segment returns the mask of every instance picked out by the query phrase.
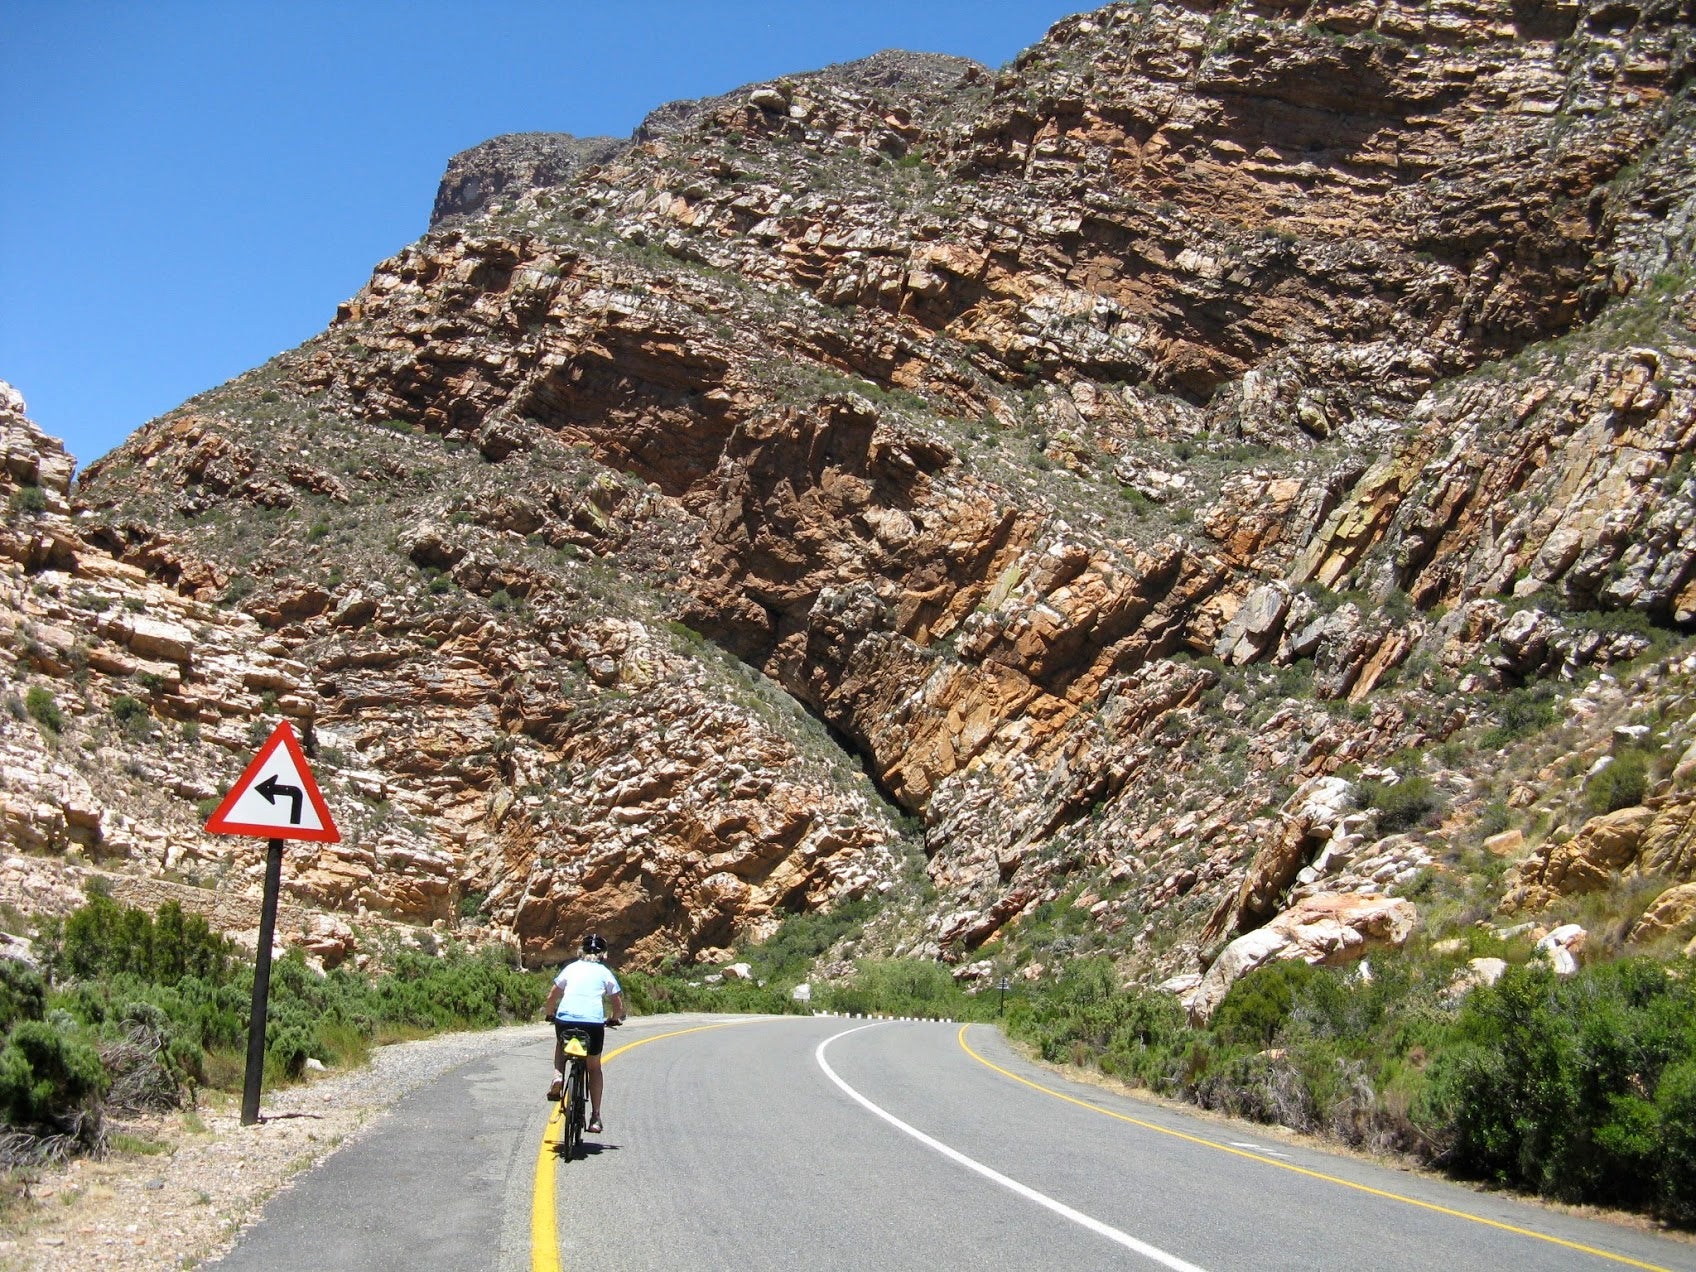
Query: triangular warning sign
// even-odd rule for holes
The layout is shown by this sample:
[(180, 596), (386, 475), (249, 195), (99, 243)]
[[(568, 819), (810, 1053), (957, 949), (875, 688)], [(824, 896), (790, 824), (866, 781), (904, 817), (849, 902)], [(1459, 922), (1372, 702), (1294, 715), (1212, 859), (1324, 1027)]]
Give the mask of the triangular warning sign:
[(211, 833), (339, 843), (340, 836), (288, 721), (280, 723), (204, 826), (205, 831)]

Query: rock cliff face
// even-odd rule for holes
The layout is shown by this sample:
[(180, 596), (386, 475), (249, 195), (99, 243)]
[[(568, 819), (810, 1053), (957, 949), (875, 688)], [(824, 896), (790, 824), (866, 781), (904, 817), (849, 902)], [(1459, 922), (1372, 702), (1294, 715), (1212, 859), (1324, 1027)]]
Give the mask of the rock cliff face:
[[(771, 930), (784, 913), (878, 890), (894, 901), (861, 946), (946, 958), (972, 977), (1004, 962), (1108, 947), (1144, 980), (1201, 971), (1229, 941), (1325, 915), (1341, 951), (1412, 930), (1405, 892), (1454, 871), (1508, 809), (1528, 831), (1513, 902), (1544, 907), (1571, 891), (1581, 784), (1550, 760), (1499, 754), (1573, 698), (1563, 746), (1586, 763), (1615, 748), (1614, 726), (1644, 729), (1651, 752), (1688, 746), (1690, 663), (1675, 656), (1696, 618), (1696, 417), (1690, 6), (1687, 3), (1117, 5), (1064, 22), (1006, 69), (893, 53), (657, 111), (628, 144), (504, 137), (454, 160), (437, 201), (435, 231), (380, 267), (322, 337), (146, 426), (79, 484), (80, 517), (12, 552), (20, 587), (98, 554), (162, 594), (264, 633), (252, 645), (289, 664), (269, 706), (311, 723), (363, 797), (389, 811), (303, 871), (295, 890), (324, 910), (475, 923), (544, 956), (592, 923), (647, 957), (702, 955)], [(1646, 784), (1651, 806), (1689, 786), (1669, 770)], [(1650, 868), (1675, 883), (1696, 868), (1676, 850)], [(151, 714), (180, 721), (188, 708), (161, 696)]]

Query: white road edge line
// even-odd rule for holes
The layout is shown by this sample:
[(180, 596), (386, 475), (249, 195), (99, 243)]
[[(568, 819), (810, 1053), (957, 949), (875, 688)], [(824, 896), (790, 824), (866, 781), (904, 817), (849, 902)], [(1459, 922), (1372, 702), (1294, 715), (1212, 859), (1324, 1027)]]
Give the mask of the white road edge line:
[(903, 1121), (874, 1103), (846, 1083), (831, 1067), (825, 1057), (825, 1050), (838, 1039), (877, 1026), (863, 1025), (832, 1036), (819, 1044), (815, 1052), (815, 1060), (823, 1072), (838, 1088), (863, 1107), (934, 1151), (1027, 1199), (1097, 1234), (1176, 1272), (1205, 1272), (1198, 1267), (1045, 1195), (969, 1157)]

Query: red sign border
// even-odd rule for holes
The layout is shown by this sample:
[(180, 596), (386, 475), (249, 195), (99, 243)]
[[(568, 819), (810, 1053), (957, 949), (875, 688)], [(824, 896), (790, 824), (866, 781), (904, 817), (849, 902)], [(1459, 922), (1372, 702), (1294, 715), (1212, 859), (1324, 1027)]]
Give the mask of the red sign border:
[[(341, 838), (289, 721), (281, 721), (202, 828), (208, 833), (333, 843), (340, 842)], [(305, 793), (321, 824), (319, 828), (276, 826), (230, 821), (229, 814), (248, 788), (258, 781), (265, 766), (279, 745), (286, 749), (300, 777)]]

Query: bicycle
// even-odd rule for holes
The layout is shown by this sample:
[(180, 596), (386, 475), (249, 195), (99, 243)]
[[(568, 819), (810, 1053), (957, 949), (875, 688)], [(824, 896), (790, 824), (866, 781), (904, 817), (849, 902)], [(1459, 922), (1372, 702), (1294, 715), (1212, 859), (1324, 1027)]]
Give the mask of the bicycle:
[[(563, 1032), (563, 1050), (566, 1060), (566, 1078), (560, 1095), (560, 1112), (562, 1120), (561, 1152), (566, 1161), (572, 1160), (580, 1149), (587, 1120), (587, 1032), (567, 1027)], [(610, 1020), (606, 1022), (608, 1028), (618, 1027), (621, 1022)]]

